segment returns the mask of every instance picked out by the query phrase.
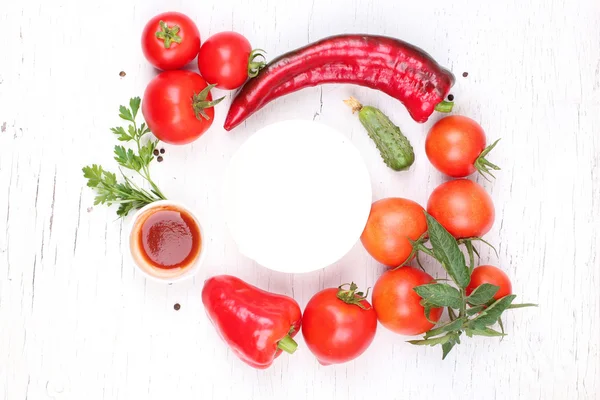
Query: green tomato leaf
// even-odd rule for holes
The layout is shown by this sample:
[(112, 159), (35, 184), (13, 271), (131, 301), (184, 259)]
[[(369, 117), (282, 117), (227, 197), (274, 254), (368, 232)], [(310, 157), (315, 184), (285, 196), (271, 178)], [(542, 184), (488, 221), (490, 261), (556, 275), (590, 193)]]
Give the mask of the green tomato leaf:
[(455, 345), (460, 343), (460, 338), (459, 340), (460, 333), (452, 333), (454, 334), (450, 334), (451, 338), (448, 342), (442, 344), (442, 348), (443, 352), (442, 356), (442, 360), (444, 360), (448, 354), (452, 349)]
[(474, 329), (482, 329), (488, 326), (495, 324), (498, 319), (501, 315), (509, 306), (516, 297), (516, 295), (508, 295), (493, 303), (492, 305), (485, 309), (476, 317), (469, 322), (469, 328)]
[(434, 256), (442, 265), (453, 280), (460, 288), (464, 288), (469, 284), (470, 280), (469, 270), (465, 263), (465, 259), (463, 254), (460, 250), (454, 237), (440, 224), (430, 215), (426, 213), (429, 236), (433, 249)]
[(467, 302), (472, 305), (481, 305), (485, 304), (492, 299), (494, 295), (498, 292), (499, 286), (492, 285), (487, 283), (484, 283), (477, 287), (471, 294), (467, 299)]
[(129, 104), (132, 111), (132, 114), (133, 118), (131, 119), (135, 119), (141, 103), (141, 101), (140, 97), (133, 97), (135, 98), (131, 98)]
[(443, 334), (444, 333), (454, 331), (460, 331), (463, 325), (466, 320), (465, 318), (459, 318), (446, 324), (439, 327), (426, 332), (424, 338), (426, 339)]
[(524, 303), (520, 304), (512, 304), (506, 309), (513, 309), (529, 307), (538, 307), (538, 304), (530, 303)]
[(426, 300), (430, 305), (441, 307), (446, 307), (446, 306), (457, 309), (461, 308), (463, 301), (461, 294), (457, 289), (447, 284), (437, 283), (427, 284), (414, 287), (413, 290), (422, 298)]
[(471, 316), (476, 314), (480, 312), (485, 309), (485, 305), (479, 305), (469, 308), (467, 308), (466, 313), (467, 316)]
[(423, 339), (419, 340), (409, 340), (408, 343), (410, 343), (414, 345), (427, 346), (433, 346), (446, 343), (452, 338), (451, 334), (446, 334), (446, 335), (434, 338)]
[(469, 329), (464, 330), (469, 337), (476, 336), (497, 337), (502, 337), (507, 335), (503, 333), (487, 327), (483, 327), (485, 328)]

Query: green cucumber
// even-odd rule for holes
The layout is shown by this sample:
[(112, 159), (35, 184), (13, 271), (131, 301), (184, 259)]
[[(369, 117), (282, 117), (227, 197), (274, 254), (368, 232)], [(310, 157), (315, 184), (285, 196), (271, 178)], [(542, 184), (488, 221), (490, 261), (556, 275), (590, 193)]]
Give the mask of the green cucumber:
[(352, 108), (353, 112), (359, 111), (359, 120), (366, 129), (370, 138), (373, 140), (381, 155), (383, 160), (387, 166), (396, 171), (400, 171), (407, 170), (414, 163), (415, 155), (412, 147), (409, 141), (402, 133), (399, 127), (393, 124), (387, 116), (383, 112), (376, 108), (371, 106), (364, 106), (358, 102), (355, 98), (351, 97), (350, 99), (343, 101)]

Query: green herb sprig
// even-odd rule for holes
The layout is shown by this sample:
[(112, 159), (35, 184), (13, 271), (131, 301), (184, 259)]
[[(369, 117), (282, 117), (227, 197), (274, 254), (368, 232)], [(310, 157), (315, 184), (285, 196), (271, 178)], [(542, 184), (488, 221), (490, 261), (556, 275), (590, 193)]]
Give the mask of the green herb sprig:
[[(467, 337), (478, 336), (494, 336), (501, 337), (506, 336), (502, 323), (501, 316), (506, 309), (536, 306), (535, 304), (512, 304), (517, 295), (510, 294), (497, 300), (493, 298), (500, 287), (489, 284), (483, 284), (478, 287), (467, 297), (466, 288), (469, 283), (474, 264), (472, 254), (474, 248), (468, 248), (470, 267), (466, 264), (464, 255), (459, 248), (459, 242), (438, 222), (430, 215), (426, 213), (429, 240), (431, 244), (431, 248), (425, 246), (422, 239), (413, 242), (414, 247), (439, 261), (455, 285), (439, 282), (417, 286), (413, 288), (422, 299), (420, 304), (424, 307), (426, 319), (429, 319), (431, 309), (437, 307), (447, 307), (450, 321), (426, 332), (423, 339), (408, 341), (415, 345), (442, 346), (443, 360), (456, 344), (460, 344), (460, 339), (463, 332)], [(500, 331), (491, 327), (498, 324)], [(467, 241), (467, 247), (472, 243)]]
[[(141, 102), (140, 97), (133, 97), (129, 103), (129, 108), (122, 105), (119, 109), (119, 117), (125, 121), (131, 122), (127, 128), (121, 127), (110, 128), (120, 142), (135, 142), (135, 149), (126, 148), (122, 145), (116, 145), (114, 149), (114, 158), (120, 166), (119, 171), (123, 181), (118, 183), (116, 174), (106, 170), (101, 166), (95, 164), (83, 167), (83, 175), (88, 181), (86, 185), (96, 190), (94, 205), (103, 204), (120, 204), (117, 213), (119, 217), (124, 217), (132, 210), (138, 209), (153, 202), (167, 199), (152, 179), (150, 174), (149, 165), (154, 159), (154, 152), (159, 140), (148, 139), (143, 144), (143, 138), (152, 131), (143, 123), (138, 127), (135, 120), (139, 110)], [(121, 167), (134, 171), (150, 184), (151, 189), (147, 190), (139, 186), (130, 178), (123, 173)]]

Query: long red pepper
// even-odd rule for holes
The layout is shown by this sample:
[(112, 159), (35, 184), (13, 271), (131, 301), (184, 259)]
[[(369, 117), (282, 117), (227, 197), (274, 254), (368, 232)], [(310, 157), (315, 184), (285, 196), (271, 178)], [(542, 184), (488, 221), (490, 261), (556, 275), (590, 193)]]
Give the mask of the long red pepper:
[(262, 369), (269, 367), (282, 351), (292, 353), (296, 350), (297, 345), (293, 338), (299, 331), (301, 324), (301, 310), (296, 301), (289, 297), (264, 291), (235, 277), (227, 275), (213, 276), (205, 282), (202, 293), (202, 300), (209, 318), (219, 334), (237, 356), (243, 361), (255, 368)]
[(443, 101), (454, 83), (454, 77), (451, 72), (443, 68), (425, 52), (417, 47), (397, 39), (382, 36), (349, 34), (329, 37), (282, 55), (268, 64), (257, 77), (248, 81), (236, 96), (229, 110), (224, 126), (227, 131), (232, 129), (272, 100), (300, 89), (326, 83), (350, 83), (379, 90), (401, 101), (406, 107), (412, 118), (418, 122), (425, 122), (432, 113), (437, 105)]

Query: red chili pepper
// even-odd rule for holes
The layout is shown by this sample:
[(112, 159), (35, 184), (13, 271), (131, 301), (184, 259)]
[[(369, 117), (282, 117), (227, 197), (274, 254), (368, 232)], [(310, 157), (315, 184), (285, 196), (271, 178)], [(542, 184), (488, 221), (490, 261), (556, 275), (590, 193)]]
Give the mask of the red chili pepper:
[(219, 275), (206, 280), (202, 293), (202, 300), (210, 320), (222, 338), (239, 358), (254, 368), (263, 369), (269, 367), (282, 351), (293, 353), (297, 347), (296, 342), (292, 339), (299, 331), (301, 324), (301, 309), (295, 300), (286, 296), (266, 292), (235, 277), (227, 275)]
[(443, 68), (425, 52), (419, 48), (397, 39), (381, 36), (349, 34), (329, 37), (282, 55), (268, 64), (257, 77), (248, 81), (236, 96), (229, 110), (224, 126), (227, 131), (232, 129), (272, 100), (300, 89), (326, 83), (350, 83), (379, 90), (399, 100), (405, 105), (413, 119), (418, 122), (425, 122), (439, 103), (443, 102), (454, 82), (454, 77), (451, 72)]

